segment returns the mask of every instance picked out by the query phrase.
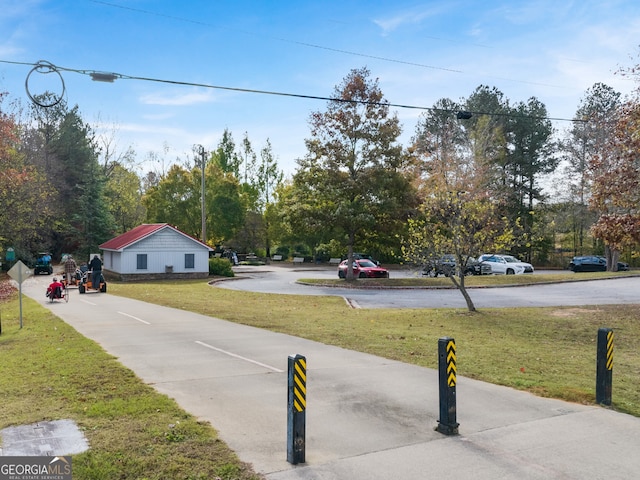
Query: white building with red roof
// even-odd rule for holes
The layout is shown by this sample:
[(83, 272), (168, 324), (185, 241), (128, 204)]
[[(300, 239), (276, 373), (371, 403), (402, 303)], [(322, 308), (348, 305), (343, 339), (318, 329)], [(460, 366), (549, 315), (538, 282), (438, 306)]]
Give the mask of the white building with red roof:
[(209, 273), (209, 253), (214, 250), (207, 245), (166, 223), (143, 224), (104, 243), (99, 246), (103, 253), (103, 270), (107, 276), (117, 278), (121, 280), (130, 280), (174, 278), (206, 278)]

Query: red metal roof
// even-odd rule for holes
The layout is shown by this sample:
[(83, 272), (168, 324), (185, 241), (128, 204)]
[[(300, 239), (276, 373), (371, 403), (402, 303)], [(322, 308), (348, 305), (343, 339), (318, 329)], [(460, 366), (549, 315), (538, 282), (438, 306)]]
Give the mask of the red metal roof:
[(175, 231), (212, 250), (209, 246), (166, 223), (157, 223), (153, 224), (142, 224), (100, 245), (99, 248), (105, 250), (119, 251), (165, 228), (168, 228)]

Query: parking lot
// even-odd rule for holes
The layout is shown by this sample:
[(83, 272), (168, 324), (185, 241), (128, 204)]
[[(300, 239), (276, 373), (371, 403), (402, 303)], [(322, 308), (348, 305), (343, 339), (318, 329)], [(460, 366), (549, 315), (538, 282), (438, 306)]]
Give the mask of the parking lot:
[[(444, 288), (360, 289), (303, 285), (297, 282), (300, 278), (338, 278), (336, 268), (328, 266), (302, 265), (294, 267), (289, 264), (273, 264), (262, 266), (245, 266), (235, 267), (237, 278), (216, 284), (221, 288), (264, 293), (306, 295), (330, 295), (344, 297), (351, 305), (362, 308), (466, 308), (466, 304), (459, 290)], [(640, 277), (623, 278), (512, 287), (478, 288), (468, 288), (469, 293), (477, 308), (573, 306), (608, 304), (631, 304), (640, 303)], [(416, 276), (418, 273), (409, 269), (391, 269), (391, 278)], [(541, 271), (533, 274), (548, 273)]]

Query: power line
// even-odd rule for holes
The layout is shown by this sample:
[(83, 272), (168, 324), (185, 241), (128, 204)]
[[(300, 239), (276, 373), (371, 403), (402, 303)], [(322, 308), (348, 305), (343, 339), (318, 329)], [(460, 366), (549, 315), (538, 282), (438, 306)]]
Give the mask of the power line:
[[(270, 35), (261, 35), (247, 31), (235, 29), (235, 30), (249, 36), (268, 38), (282, 42), (287, 43), (349, 55), (395, 63), (455, 73), (464, 73), (463, 71), (450, 68), (436, 66), (401, 60), (346, 50), (305, 42), (298, 41)], [(160, 13), (142, 9), (112, 3), (99, 0), (89, 0), (94, 3), (135, 12), (194, 24), (209, 27), (217, 27), (217, 26), (206, 22), (170, 15)]]
[[(0, 60), (0, 63), (4, 63), (31, 66), (33, 67), (30, 73), (34, 71), (40, 71), (44, 69), (47, 73), (63, 71), (86, 75), (97, 81), (112, 82), (117, 79), (146, 81), (174, 85), (215, 89), (229, 91), (306, 99), (376, 106), (385, 106), (397, 108), (429, 111), (456, 114), (462, 113), (454, 110), (386, 102), (379, 102), (360, 100), (354, 100), (323, 96), (272, 91), (225, 86), (166, 79), (162, 79), (86, 69), (77, 69), (53, 65), (52, 63), (45, 61), (34, 63)], [(575, 122), (583, 122), (587, 120), (539, 116), (523, 115), (498, 112), (466, 111), (463, 114), (498, 116), (517, 118), (527, 118), (543, 120)], [(27, 86), (27, 92), (30, 98), (34, 98), (29, 91)], [(470, 116), (462, 115), (457, 118), (470, 118)]]
[[(146, 15), (150, 15), (203, 26), (208, 27), (223, 28), (259, 38), (267, 38), (286, 43), (358, 57), (411, 66), (460, 74), (465, 74), (466, 72), (462, 70), (437, 66), (380, 56), (331, 47), (312, 43), (293, 40), (276, 36), (261, 34), (238, 29), (230, 29), (227, 27), (216, 25), (199, 20), (195, 20), (156, 12), (148, 10), (112, 3), (100, 0), (90, 0), (91, 2), (109, 7), (136, 12)], [(489, 75), (485, 75), (486, 78), (493, 78), (506, 81), (524, 84), (556, 88), (568, 88), (563, 86), (531, 81), (514, 79)]]

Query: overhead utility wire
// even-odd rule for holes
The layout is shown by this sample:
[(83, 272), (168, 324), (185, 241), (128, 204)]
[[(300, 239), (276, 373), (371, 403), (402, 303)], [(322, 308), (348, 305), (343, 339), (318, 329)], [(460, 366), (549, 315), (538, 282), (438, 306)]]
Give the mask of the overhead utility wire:
[[(208, 27), (223, 28), (259, 38), (268, 38), (282, 42), (312, 48), (359, 57), (412, 66), (454, 73), (464, 74), (464, 70), (436, 66), (386, 57), (379, 56), (330, 47), (311, 43), (298, 41), (270, 35), (262, 35), (247, 31), (220, 26), (198, 20), (189, 19), (185, 18), (117, 4), (99, 0), (90, 0), (91, 2), (106, 6), (169, 19), (178, 21), (191, 23)], [(562, 86), (532, 81), (512, 79), (504, 77), (492, 76), (488, 75), (487, 77), (518, 83), (556, 88), (568, 88)], [(478, 45), (479, 47), (487, 48), (486, 46)]]
[[(455, 69), (435, 66), (385, 57), (372, 55), (319, 45), (311, 43), (287, 39), (280, 37), (268, 35), (259, 35), (255, 33), (236, 29), (236, 31), (252, 36), (270, 38), (282, 42), (313, 48), (349, 55), (395, 63), (419, 67), (456, 73), (464, 73), (463, 71)], [(217, 27), (214, 25), (206, 22), (179, 17), (127, 6), (115, 4), (98, 0), (89, 0), (94, 3), (144, 14), (151, 15), (191, 23), (208, 27)]]
[[(49, 71), (64, 71), (86, 75), (97, 81), (112, 82), (117, 79), (146, 81), (166, 84), (207, 88), (238, 92), (317, 100), (356, 104), (376, 106), (386, 106), (398, 108), (448, 113), (460, 113), (459, 110), (454, 110), (403, 104), (346, 99), (313, 95), (301, 94), (223, 86), (208, 84), (128, 75), (124, 74), (85, 69), (76, 69), (54, 65), (49, 62), (43, 61), (36, 63), (31, 63), (0, 60), (0, 63), (4, 63), (33, 66), (35, 68), (44, 67)], [(539, 116), (511, 114), (499, 112), (465, 111), (464, 113), (475, 115), (483, 115), (558, 121), (577, 122), (586, 122), (586, 120)]]

